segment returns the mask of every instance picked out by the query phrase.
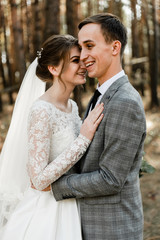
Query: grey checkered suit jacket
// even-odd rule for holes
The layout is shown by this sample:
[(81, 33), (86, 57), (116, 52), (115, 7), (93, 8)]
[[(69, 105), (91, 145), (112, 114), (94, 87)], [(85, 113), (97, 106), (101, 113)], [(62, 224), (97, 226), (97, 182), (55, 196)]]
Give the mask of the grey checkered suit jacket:
[(61, 177), (58, 181), (53, 184), (53, 192), (56, 199), (58, 200), (75, 197), (80, 204), (83, 238), (85, 240), (143, 240), (143, 215), (141, 197), (139, 182), (139, 171), (141, 164), (143, 145), (146, 133), (146, 128), (145, 115), (142, 102), (138, 93), (129, 82), (127, 76), (123, 76), (111, 85), (104, 95), (101, 101), (104, 102), (104, 117), (96, 132), (93, 140), (84, 156), (77, 165), (79, 172)]

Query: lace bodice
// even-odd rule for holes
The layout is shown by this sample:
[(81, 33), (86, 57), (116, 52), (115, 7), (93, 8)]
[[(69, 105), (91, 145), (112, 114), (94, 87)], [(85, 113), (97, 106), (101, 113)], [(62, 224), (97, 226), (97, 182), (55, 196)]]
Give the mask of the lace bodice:
[(38, 190), (42, 190), (48, 186), (56, 180), (71, 168), (82, 156), (85, 152), (90, 143), (90, 140), (80, 134), (79, 135), (80, 130), (81, 122), (80, 118), (78, 114), (78, 109), (76, 103), (72, 100), (70, 100), (72, 104), (72, 113), (67, 113), (63, 112), (50, 103), (42, 100), (37, 100), (33, 105), (30, 112), (29, 116), (28, 125), (28, 147), (29, 159), (27, 167), (28, 167), (28, 173), (34, 185)]

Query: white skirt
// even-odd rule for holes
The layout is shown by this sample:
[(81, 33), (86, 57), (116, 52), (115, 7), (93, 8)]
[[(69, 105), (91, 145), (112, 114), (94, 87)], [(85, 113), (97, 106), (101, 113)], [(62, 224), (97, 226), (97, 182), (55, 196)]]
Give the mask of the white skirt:
[(63, 240), (82, 240), (81, 232), (80, 219), (78, 212), (77, 204), (75, 199), (70, 199), (57, 202), (56, 201), (51, 191), (40, 191), (30, 188), (25, 195), (23, 199), (18, 205), (5, 226), (1, 231), (0, 236), (0, 240)]

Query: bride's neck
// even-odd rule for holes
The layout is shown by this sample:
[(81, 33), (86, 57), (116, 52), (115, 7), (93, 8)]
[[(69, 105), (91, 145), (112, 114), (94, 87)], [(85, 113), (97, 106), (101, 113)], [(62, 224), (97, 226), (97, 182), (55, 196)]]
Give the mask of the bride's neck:
[(50, 99), (54, 101), (56, 101), (62, 104), (67, 105), (69, 98), (71, 93), (66, 91), (62, 91), (62, 89), (58, 89), (53, 86), (48, 90), (48, 91)]
[(55, 84), (55, 82), (45, 93), (41, 98), (42, 99), (47, 101), (55, 105), (55, 106), (63, 111), (71, 112), (71, 106), (68, 100), (69, 100), (72, 90), (70, 90), (62, 84), (64, 83), (59, 84)]

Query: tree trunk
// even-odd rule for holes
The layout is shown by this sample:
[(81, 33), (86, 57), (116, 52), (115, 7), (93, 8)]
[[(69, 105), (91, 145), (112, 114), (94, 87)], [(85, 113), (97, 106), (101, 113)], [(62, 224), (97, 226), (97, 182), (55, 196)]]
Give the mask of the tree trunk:
[(43, 39), (45, 40), (52, 35), (61, 33), (60, 32), (60, 0), (45, 0), (45, 29)]
[[(5, 78), (3, 64), (1, 59), (2, 59), (1, 57), (0, 62), (0, 71), (2, 79), (3, 87), (5, 87), (6, 83), (6, 79)], [(0, 92), (0, 112), (2, 112), (3, 108), (2, 97)], [(0, 44), (0, 56), (2, 56), (1, 49), (1, 41)], [(0, 18), (1, 20), (1, 16)], [(0, 27), (1, 29), (1, 25)]]
[(27, 5), (27, 0), (23, 0), (21, 3), (21, 7), (22, 9), (21, 11), (23, 15), (22, 17), (23, 19), (23, 26), (25, 41), (24, 48), (25, 46), (25, 57), (26, 63), (31, 62), (33, 61), (36, 56), (35, 51), (35, 49), (33, 43), (34, 27), (34, 23), (35, 19), (33, 22), (34, 17), (33, 16), (33, 9), (32, 5)]
[[(12, 73), (11, 69), (11, 65), (9, 59), (9, 55), (8, 50), (7, 43), (6, 28), (4, 23), (4, 35), (5, 45), (6, 61), (7, 66), (8, 70), (8, 81), (7, 86), (12, 86), (14, 81), (13, 79), (14, 79), (13, 73)], [(12, 92), (9, 92), (9, 100), (10, 104), (13, 104), (13, 101)]]
[[(75, 37), (77, 37), (78, 29), (78, 23), (79, 19), (78, 18), (78, 0), (66, 0), (66, 9), (67, 27), (67, 32)], [(81, 102), (82, 94), (82, 90), (81, 86), (77, 86), (74, 90), (74, 99), (76, 102), (78, 106), (79, 110), (79, 114), (81, 115), (83, 111), (82, 103)]]
[(78, 24), (79, 20), (78, 15), (78, 0), (66, 0), (66, 14), (67, 30), (68, 34), (70, 34), (74, 36), (75, 37), (77, 37), (78, 31)]
[(23, 78), (26, 71), (25, 58), (24, 45), (23, 36), (23, 32), (21, 20), (21, 16), (18, 11), (18, 5), (16, 4), (16, 0), (10, 0), (9, 3), (10, 1), (11, 10), (12, 26), (14, 38), (14, 49), (16, 58), (13, 60), (17, 63), (17, 67), (20, 75), (20, 80), (21, 82)]
[(2, 7), (1, 6), (1, 2), (0, 4), (0, 33), (1, 37), (0, 46), (0, 54), (1, 58), (0, 61), (0, 71), (2, 79), (3, 88), (7, 87), (7, 82), (5, 77), (3, 65), (2, 60), (2, 42), (3, 40), (4, 42), (4, 37), (2, 41), (2, 36), (4, 35), (4, 29), (3, 31), (4, 27), (4, 23), (5, 24), (4, 20), (4, 16)]
[(42, 29), (41, 18), (41, 13), (42, 9), (40, 7), (39, 0), (34, 0), (34, 2), (32, 6), (33, 12), (32, 11), (33, 15), (34, 22), (33, 27), (33, 44), (34, 58), (37, 54), (37, 51), (39, 51), (42, 43), (42, 31), (43, 33)]
[[(158, 51), (158, 45), (156, 29), (157, 29), (157, 24), (155, 16), (155, 7), (154, 0), (151, 1), (153, 2), (149, 2), (152, 4), (152, 10), (150, 14), (148, 7), (148, 2), (145, 1), (145, 9), (143, 9), (143, 12), (145, 19), (147, 31), (148, 45), (149, 64), (150, 83), (151, 89), (151, 102), (150, 107), (152, 108), (155, 106), (159, 106), (159, 103), (157, 93), (158, 75), (158, 59), (157, 55)], [(150, 28), (149, 21), (152, 20), (153, 26), (153, 34), (151, 37), (150, 32)], [(148, 19), (148, 16), (151, 16), (151, 19)]]
[(88, 16), (91, 16), (92, 14), (92, 5), (91, 0), (88, 0), (87, 3), (88, 7), (87, 12), (88, 12)]
[(121, 0), (117, 1), (119, 2), (114, 2), (115, 5), (114, 10), (114, 14), (117, 15), (122, 21), (122, 8), (123, 4)]
[[(136, 11), (136, 7), (137, 1), (131, 0), (132, 19), (131, 23), (132, 33), (132, 58), (137, 58), (141, 57), (140, 46), (141, 45), (144, 47), (140, 40), (140, 36), (142, 39), (142, 36), (140, 32), (140, 22), (138, 19)], [(144, 83), (143, 76), (144, 70), (143, 63), (135, 63), (137, 64), (133, 64), (131, 68), (132, 71), (131, 78), (133, 82), (133, 86), (138, 90), (142, 90), (141, 91), (142, 96), (144, 96)]]
[[(3, 69), (2, 70), (3, 77), (2, 75), (3, 80), (3, 84), (4, 88), (9, 87), (7, 86), (12, 86), (13, 80), (14, 82), (14, 77), (11, 70), (11, 66), (9, 58), (8, 47), (7, 43), (6, 28), (5, 18), (3, 9), (1, 5), (0, 5), (1, 21), (1, 28), (3, 32), (4, 40), (4, 49), (6, 56), (7, 73), (8, 75), (6, 79)], [(12, 93), (10, 91), (8, 95), (9, 96), (9, 100), (10, 104), (14, 104), (13, 103)], [(3, 68), (3, 64), (2, 67)]]
[(134, 58), (138, 58), (139, 56), (139, 45), (138, 40), (139, 42), (138, 35), (138, 27), (137, 29), (138, 22), (136, 14), (136, 1), (132, 0), (131, 0), (131, 4), (132, 18), (132, 23), (131, 21), (132, 27), (132, 57)]
[(107, 12), (112, 13), (116, 15), (122, 20), (122, 8), (123, 4), (121, 0), (117, 1), (109, 1), (108, 4)]
[(109, 13), (114, 13), (114, 1), (109, 1), (108, 4), (108, 9), (107, 9)]
[(151, 107), (158, 106), (159, 106), (159, 103), (157, 94), (158, 78), (158, 62), (159, 58), (158, 57), (159, 53), (158, 34), (158, 23), (156, 17), (156, 11), (155, 4), (155, 0), (152, 0), (152, 4), (153, 8), (152, 10), (153, 22), (153, 33), (154, 31), (153, 38), (153, 42), (152, 47), (153, 45), (152, 53), (151, 58), (152, 56), (151, 62), (152, 66), (151, 71)]
[(94, 5), (95, 5), (95, 9), (96, 13), (99, 13), (99, 0), (95, 0)]

